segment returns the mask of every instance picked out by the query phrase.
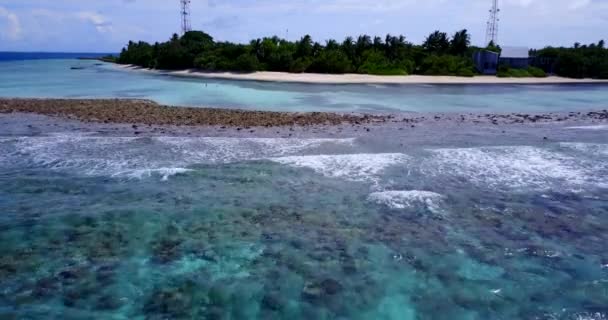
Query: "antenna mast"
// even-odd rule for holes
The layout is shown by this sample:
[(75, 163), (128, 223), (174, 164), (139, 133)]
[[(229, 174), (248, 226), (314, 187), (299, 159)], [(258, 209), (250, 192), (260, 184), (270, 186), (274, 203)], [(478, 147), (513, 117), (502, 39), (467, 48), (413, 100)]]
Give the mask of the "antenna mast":
[(487, 23), (486, 38), (486, 44), (493, 42), (497, 46), (498, 27), (498, 23), (500, 20), (498, 17), (500, 10), (498, 6), (498, 0), (492, 0), (492, 7), (490, 10), (490, 15), (489, 19)]
[(181, 20), (182, 28), (181, 26), (182, 31), (182, 35), (189, 31), (191, 31), (190, 14), (190, 5), (191, 1), (189, 0), (180, 0), (181, 12), (182, 22)]

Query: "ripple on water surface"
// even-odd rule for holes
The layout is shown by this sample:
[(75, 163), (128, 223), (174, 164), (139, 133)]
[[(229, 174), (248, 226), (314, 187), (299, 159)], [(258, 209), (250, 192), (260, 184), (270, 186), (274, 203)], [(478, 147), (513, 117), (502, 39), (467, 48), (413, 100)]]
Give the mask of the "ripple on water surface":
[(604, 144), (571, 143), (522, 146), (410, 150), (406, 153), (368, 153), (355, 139), (261, 139), (161, 137), (153, 138), (129, 138), (56, 135), (51, 137), (23, 137), (0, 139), (0, 177), (0, 318), (95, 318), (344, 319), (602, 319), (606, 318), (608, 266), (608, 200), (603, 184), (608, 176)]

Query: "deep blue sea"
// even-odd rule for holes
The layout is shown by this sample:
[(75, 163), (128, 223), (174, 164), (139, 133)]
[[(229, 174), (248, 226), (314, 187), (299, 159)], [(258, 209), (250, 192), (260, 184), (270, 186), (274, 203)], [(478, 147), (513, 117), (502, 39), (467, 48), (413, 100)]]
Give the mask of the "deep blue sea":
[[(197, 319), (514, 320), (608, 320), (608, 126), (607, 122), (500, 124), (436, 120), (431, 116), (423, 123), (373, 125), (370, 132), (359, 127), (300, 129), (253, 128), (255, 133), (177, 128), (135, 134), (131, 125), (89, 124), (30, 116), (0, 114), (0, 319)], [(502, 112), (606, 109), (608, 94), (605, 86), (333, 86), (196, 80), (118, 70), (113, 65), (66, 59), (0, 62), (0, 96), (41, 97), (144, 97), (167, 103), (286, 110)]]
[(9, 61), (32, 60), (67, 59), (90, 58), (98, 58), (109, 55), (108, 53), (84, 53), (62, 52), (0, 52), (0, 61)]

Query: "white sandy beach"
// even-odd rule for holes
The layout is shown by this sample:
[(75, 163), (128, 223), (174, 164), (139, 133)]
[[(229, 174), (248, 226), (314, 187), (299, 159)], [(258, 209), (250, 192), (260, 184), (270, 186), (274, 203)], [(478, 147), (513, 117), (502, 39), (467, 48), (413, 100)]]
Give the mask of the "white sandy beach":
[(256, 81), (319, 84), (574, 84), (597, 83), (608, 83), (608, 80), (586, 79), (576, 79), (553, 76), (542, 78), (500, 78), (493, 76), (460, 77), (452, 76), (425, 76), (419, 75), (397, 76), (382, 76), (358, 74), (327, 74), (270, 72), (237, 73), (223, 72), (204, 72), (196, 70), (166, 71), (146, 69), (130, 65), (116, 65), (120, 68), (137, 71), (167, 74), (173, 76), (215, 79)]

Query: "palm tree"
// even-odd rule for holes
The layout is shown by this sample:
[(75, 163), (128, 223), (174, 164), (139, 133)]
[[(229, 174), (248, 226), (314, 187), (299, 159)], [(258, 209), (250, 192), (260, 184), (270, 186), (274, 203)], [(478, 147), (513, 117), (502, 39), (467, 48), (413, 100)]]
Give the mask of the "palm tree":
[(296, 42), (296, 58), (304, 57), (308, 57), (313, 55), (313, 45), (312, 36), (308, 35), (303, 36), (300, 40)]
[(342, 49), (350, 60), (354, 60), (354, 59), (356, 52), (354, 45), (354, 40), (353, 38), (349, 36), (342, 42)]
[(370, 36), (366, 35), (360, 35), (357, 40), (355, 45), (356, 49), (358, 55), (360, 55), (366, 50), (372, 47), (372, 41)]
[(465, 28), (463, 30), (456, 32), (452, 38), (450, 45), (450, 50), (452, 54), (457, 55), (464, 55), (466, 52), (470, 44), (470, 36)]
[(320, 55), (323, 50), (323, 47), (317, 42), (316, 41), (312, 47), (311, 55), (314, 57), (316, 57)]
[(400, 45), (404, 45), (408, 44), (406, 42), (406, 37), (402, 35), (401, 34), (398, 38), (398, 40), (397, 40)]
[(384, 46), (384, 44), (381, 38), (377, 36), (375, 38), (374, 36), (373, 45), (374, 49), (379, 50), (381, 50)]
[(325, 46), (327, 50), (336, 50), (340, 47), (336, 40), (332, 39), (326, 41), (326, 46)]
[(423, 48), (432, 53), (442, 54), (446, 52), (450, 45), (448, 39), (447, 34), (443, 32), (437, 30), (429, 35), (426, 39), (423, 45)]
[(259, 60), (262, 60), (264, 57), (264, 52), (262, 44), (262, 40), (258, 38), (259, 39), (253, 40), (251, 40), (250, 44), (252, 52)]

